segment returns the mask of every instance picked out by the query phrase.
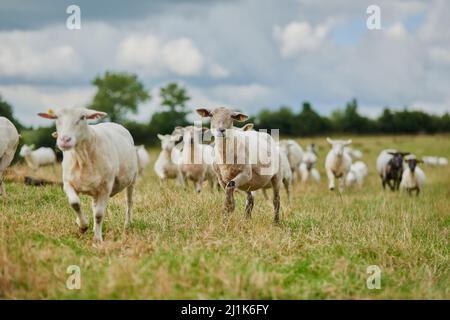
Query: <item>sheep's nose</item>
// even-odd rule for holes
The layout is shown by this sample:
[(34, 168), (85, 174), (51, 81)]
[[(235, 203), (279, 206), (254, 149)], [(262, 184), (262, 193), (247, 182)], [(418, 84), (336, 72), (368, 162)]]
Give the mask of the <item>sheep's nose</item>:
[(225, 133), (226, 129), (220, 128), (217, 130), (223, 135)]
[(67, 143), (71, 141), (72, 139), (71, 137), (67, 136), (63, 136), (62, 135), (61, 140), (63, 143)]

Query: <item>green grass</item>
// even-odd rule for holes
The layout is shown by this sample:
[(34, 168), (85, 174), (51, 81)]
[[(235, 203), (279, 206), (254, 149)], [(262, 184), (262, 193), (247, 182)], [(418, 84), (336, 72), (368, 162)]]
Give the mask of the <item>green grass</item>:
[[(60, 187), (31, 187), (16, 183), (6, 183), (7, 197), (0, 200), (0, 298), (77, 299), (99, 298), (104, 299), (206, 299), (336, 299), (347, 298), (380, 299), (450, 298), (449, 234), (450, 192), (450, 167), (432, 168), (424, 167), (428, 180), (423, 194), (417, 198), (400, 193), (383, 192), (379, 179), (375, 172), (375, 159), (381, 148), (392, 147), (422, 155), (450, 155), (450, 136), (353, 137), (354, 147), (362, 150), (370, 172), (363, 189), (352, 189), (341, 195), (327, 190), (323, 166), (328, 147), (322, 138), (300, 140), (303, 146), (314, 140), (320, 147), (319, 168), (323, 177), (320, 185), (295, 186), (292, 204), (288, 206), (283, 192), (280, 226), (273, 226), (272, 206), (258, 193), (251, 221), (244, 219), (244, 196), (237, 195), (237, 207), (225, 225), (221, 213), (224, 195), (216, 191), (212, 193), (207, 185), (200, 195), (195, 194), (192, 186), (185, 192), (170, 181), (161, 188), (150, 164), (138, 184), (135, 200), (135, 221), (130, 229), (123, 230), (125, 195), (121, 194), (111, 200), (104, 226), (104, 244), (93, 245), (91, 228), (85, 235), (78, 234), (74, 215)], [(68, 265), (78, 265), (81, 269), (81, 290), (68, 290), (66, 286)], [(369, 290), (366, 286), (368, 265), (378, 265), (381, 269), (381, 290)], [(42, 169), (32, 174), (39, 177), (60, 178), (60, 167)], [(89, 197), (82, 197), (84, 212), (92, 216)], [(20, 173), (27, 171), (21, 164), (11, 168)], [(156, 159), (158, 149), (151, 151), (152, 161)]]

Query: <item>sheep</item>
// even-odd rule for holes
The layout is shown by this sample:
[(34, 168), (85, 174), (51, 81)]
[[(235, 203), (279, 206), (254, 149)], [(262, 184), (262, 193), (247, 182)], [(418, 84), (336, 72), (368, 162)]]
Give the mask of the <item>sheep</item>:
[(448, 159), (444, 157), (430, 156), (424, 156), (423, 158), (422, 156), (423, 163), (430, 166), (447, 166), (448, 164)]
[(181, 157), (178, 165), (184, 181), (187, 179), (193, 181), (196, 193), (201, 192), (203, 182), (207, 179), (213, 191), (218, 184), (217, 179), (212, 166), (214, 154), (214, 148), (206, 144), (202, 144), (203, 139), (201, 138), (204, 132), (209, 130), (206, 128), (200, 128), (193, 126), (186, 126), (181, 132), (183, 136), (183, 145), (181, 153)]
[(56, 163), (56, 154), (52, 148), (45, 147), (41, 147), (35, 150), (34, 149), (34, 145), (29, 146), (27, 145), (23, 145), (19, 153), (21, 157), (25, 158), (27, 164), (30, 168), (35, 169), (39, 168), (41, 166), (48, 165)]
[[(284, 152), (280, 150), (279, 168), (281, 176), (281, 180), (284, 186), (286, 193), (288, 201), (289, 204), (291, 200), (291, 192), (293, 176), (287, 156)], [(268, 197), (266, 193), (266, 189), (272, 188), (270, 184), (266, 185), (262, 190), (263, 194), (267, 201)]]
[(246, 192), (247, 198), (245, 211), (246, 217), (250, 218), (254, 203), (253, 191), (263, 188), (270, 184), (273, 191), (274, 221), (277, 225), (279, 221), (280, 197), (279, 192), (281, 181), (281, 174), (279, 167), (280, 152), (277, 145), (271, 136), (263, 132), (237, 130), (233, 128), (233, 121), (245, 121), (249, 116), (223, 107), (212, 110), (200, 108), (195, 111), (202, 117), (211, 117), (211, 131), (215, 139), (213, 166), (220, 184), (225, 190), (226, 196), (223, 210), (225, 214), (232, 212), (235, 208), (234, 193), (236, 188)]
[(351, 147), (345, 147), (344, 150), (347, 154), (349, 154), (352, 159), (353, 160), (357, 159), (361, 159), (363, 157), (363, 153), (359, 150), (355, 149)]
[(19, 135), (14, 125), (11, 121), (4, 117), (0, 117), (0, 196), (4, 195), (5, 191), (3, 185), (3, 175), (7, 168), (11, 163), (14, 157), (17, 147), (19, 143)]
[(314, 152), (314, 147), (310, 146), (308, 146), (306, 151), (303, 156), (302, 162), (299, 167), (301, 179), (301, 183), (305, 183), (311, 178), (316, 182), (320, 182), (320, 174), (318, 170), (314, 167), (317, 161), (317, 156)]
[(142, 145), (134, 147), (136, 148), (138, 163), (138, 171), (140, 175), (142, 174), (144, 170), (148, 165), (150, 161), (150, 158), (148, 153), (143, 145)]
[(357, 185), (361, 188), (363, 184), (364, 180), (368, 173), (368, 169), (366, 164), (361, 161), (357, 161), (351, 165), (350, 170), (346, 177), (345, 184), (346, 182), (346, 186), (350, 186)]
[(325, 167), (327, 175), (329, 182), (329, 190), (334, 190), (335, 186), (335, 178), (339, 178), (339, 188), (342, 192), (345, 188), (345, 180), (347, 175), (350, 170), (351, 165), (352, 161), (351, 157), (344, 151), (344, 148), (352, 143), (352, 140), (333, 140), (327, 137), (327, 142), (332, 145), (332, 149), (328, 153), (326, 158)]
[(382, 151), (379, 155), (377, 159), (376, 166), (377, 171), (380, 176), (382, 183), (383, 189), (385, 189), (387, 184), (392, 191), (398, 190), (399, 188), (402, 175), (403, 171), (403, 157), (410, 153), (399, 152), (394, 149), (387, 149)]
[(400, 186), (403, 190), (407, 191), (409, 195), (412, 195), (412, 191), (416, 191), (416, 196), (418, 196), (423, 187), (426, 180), (426, 176), (424, 172), (417, 164), (424, 162), (418, 159), (414, 156), (409, 156), (405, 158), (405, 162), (407, 166), (403, 172), (401, 181)]
[(56, 120), (56, 127), (58, 135), (57, 146), (63, 152), (62, 171), (63, 189), (71, 206), (77, 214), (77, 222), (80, 232), (84, 233), (88, 227), (88, 219), (82, 214), (79, 194), (85, 194), (94, 198), (92, 203), (94, 220), (94, 242), (103, 242), (102, 227), (103, 219), (109, 198), (126, 189), (127, 199), (127, 206), (125, 218), (125, 227), (129, 226), (132, 222), (133, 191), (138, 174), (138, 161), (133, 139), (128, 130), (116, 123), (102, 123), (94, 125), (89, 125), (88, 120), (100, 119), (106, 116), (105, 112), (81, 108), (64, 108), (55, 112), (51, 109), (46, 113), (37, 114), (44, 118)]
[(303, 150), (299, 144), (293, 140), (289, 139), (290, 140), (282, 140), (279, 142), (280, 148), (280, 150), (284, 151), (287, 156), (291, 170), (293, 174), (293, 180), (294, 180), (298, 177), (300, 177), (300, 174), (299, 167), (302, 161), (303, 155)]
[(181, 172), (179, 171), (178, 162), (180, 157), (181, 151), (175, 147), (176, 137), (168, 134), (164, 135), (158, 134), (157, 136), (161, 141), (161, 145), (162, 149), (154, 165), (154, 170), (157, 175), (160, 179), (160, 183), (168, 179), (177, 179), (177, 184), (185, 184), (182, 180)]

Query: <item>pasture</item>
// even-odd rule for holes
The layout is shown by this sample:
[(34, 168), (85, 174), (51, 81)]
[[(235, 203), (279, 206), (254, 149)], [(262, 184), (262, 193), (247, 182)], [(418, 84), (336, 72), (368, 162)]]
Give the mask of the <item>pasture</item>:
[[(280, 225), (274, 226), (272, 204), (257, 193), (251, 221), (244, 218), (245, 196), (237, 194), (236, 210), (225, 223), (222, 217), (223, 192), (211, 191), (206, 184), (201, 194), (195, 194), (191, 183), (186, 192), (172, 181), (161, 186), (152, 168), (160, 148), (151, 149), (151, 162), (138, 183), (135, 195), (134, 224), (124, 231), (125, 192), (111, 199), (104, 225), (104, 243), (97, 245), (92, 242), (92, 228), (81, 236), (75, 223), (75, 214), (69, 205), (61, 188), (57, 186), (33, 187), (17, 183), (6, 182), (7, 197), (0, 200), (0, 298), (15, 299), (29, 298), (48, 299), (350, 299), (427, 299), (450, 298), (449, 230), (450, 222), (450, 167), (423, 167), (427, 175), (427, 183), (423, 192), (418, 198), (382, 190), (380, 180), (375, 171), (375, 160), (381, 150), (390, 146), (422, 155), (450, 156), (450, 135), (398, 137), (353, 136), (353, 147), (364, 151), (363, 160), (369, 165), (369, 174), (362, 189), (354, 188), (342, 194), (328, 191), (323, 162), (329, 147), (324, 138), (298, 139), (303, 148), (312, 141), (320, 145), (318, 166), (322, 180), (320, 184), (294, 185), (291, 205), (287, 205), (283, 189)], [(60, 166), (42, 168), (33, 173), (20, 163), (13, 166), (9, 171), (41, 178), (60, 179)], [(79, 265), (81, 272), (81, 290), (66, 289), (67, 268), (71, 265)], [(381, 270), (381, 289), (368, 290), (366, 267), (376, 264)], [(82, 196), (82, 210), (92, 219), (90, 200)]]

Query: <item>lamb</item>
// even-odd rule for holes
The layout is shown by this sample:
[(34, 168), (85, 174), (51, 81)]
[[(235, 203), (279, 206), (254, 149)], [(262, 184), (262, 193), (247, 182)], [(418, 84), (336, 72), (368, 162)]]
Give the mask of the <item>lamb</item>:
[(138, 161), (138, 171), (140, 175), (142, 174), (144, 170), (148, 165), (150, 161), (150, 158), (148, 153), (143, 145), (139, 145), (141, 146), (136, 146), (137, 157)]
[(224, 209), (224, 214), (234, 211), (235, 205), (234, 196), (234, 192), (236, 188), (246, 192), (247, 196), (246, 208), (245, 209), (246, 217), (250, 218), (254, 203), (253, 191), (263, 188), (270, 184), (273, 191), (274, 223), (279, 223), (280, 198), (279, 191), (282, 178), (279, 168), (280, 151), (272, 137), (266, 133), (251, 131), (244, 131), (233, 129), (233, 121), (244, 121), (249, 117), (245, 114), (221, 107), (213, 110), (202, 108), (196, 110), (201, 117), (211, 117), (211, 131), (215, 138), (214, 155), (214, 159), (213, 166), (220, 184), (225, 189), (226, 195)]
[(418, 196), (423, 187), (426, 180), (426, 176), (424, 172), (417, 164), (424, 162), (418, 159), (414, 156), (409, 156), (405, 158), (407, 166), (403, 172), (401, 181), (400, 186), (402, 189), (407, 191), (409, 195), (412, 195), (412, 191), (416, 191), (416, 196)]
[(94, 125), (89, 125), (88, 120), (100, 119), (107, 115), (103, 112), (81, 108), (67, 108), (56, 111), (50, 110), (46, 113), (37, 114), (44, 118), (56, 120), (56, 127), (58, 135), (57, 146), (63, 153), (62, 172), (63, 188), (68, 198), (69, 203), (77, 214), (77, 222), (80, 231), (84, 233), (88, 227), (88, 219), (82, 214), (79, 194), (85, 194), (93, 197), (94, 237), (94, 242), (102, 242), (102, 226), (104, 214), (110, 197), (115, 195), (125, 189), (127, 194), (127, 207), (125, 219), (125, 227), (129, 226), (132, 222), (133, 190), (138, 174), (138, 161), (133, 139), (128, 130), (116, 123), (102, 123)]
[(386, 183), (390, 188), (392, 192), (399, 189), (400, 184), (403, 171), (403, 157), (410, 153), (399, 152), (394, 149), (386, 149), (381, 152), (377, 159), (376, 166), (377, 171), (381, 178), (382, 182), (383, 189), (387, 188), (386, 187)]
[(299, 167), (301, 179), (301, 183), (305, 183), (311, 178), (316, 182), (320, 182), (320, 175), (319, 171), (315, 168), (315, 165), (317, 161), (317, 156), (314, 151), (314, 147), (310, 146), (308, 146), (307, 151), (304, 153), (303, 157), (302, 162)]
[(176, 137), (168, 134), (164, 135), (158, 134), (157, 136), (161, 141), (161, 145), (162, 149), (154, 165), (154, 170), (157, 175), (160, 179), (161, 183), (168, 179), (177, 179), (178, 184), (183, 184), (181, 173), (179, 170), (178, 163), (180, 157), (181, 151), (175, 147)]
[(347, 154), (349, 154), (352, 159), (352, 160), (357, 159), (361, 159), (363, 157), (363, 153), (359, 150), (355, 149), (351, 147), (345, 147), (344, 150)]
[(299, 167), (302, 161), (303, 155), (303, 150), (299, 144), (293, 140), (289, 139), (290, 140), (282, 140), (279, 142), (280, 148), (283, 152), (284, 151), (287, 156), (289, 163), (293, 176), (293, 180), (294, 180), (298, 177), (300, 177), (300, 174)]
[(29, 167), (33, 169), (37, 169), (41, 166), (48, 165), (56, 163), (56, 157), (55, 153), (52, 148), (45, 147), (41, 147), (35, 150), (34, 149), (34, 145), (29, 146), (27, 145), (23, 145), (19, 153), (20, 156), (25, 158), (26, 162)]
[(178, 165), (184, 181), (187, 179), (193, 181), (196, 193), (201, 193), (202, 185), (205, 180), (209, 181), (212, 191), (216, 187), (218, 183), (212, 166), (214, 154), (214, 148), (206, 144), (202, 144), (201, 141), (203, 141), (202, 136), (208, 129), (204, 128), (200, 128), (193, 126), (188, 126), (182, 129), (183, 137), (183, 145), (181, 153), (181, 157)]
[(4, 195), (5, 191), (3, 185), (3, 175), (7, 168), (11, 163), (14, 157), (15, 152), (19, 143), (19, 135), (14, 125), (11, 121), (4, 117), (0, 117), (0, 196)]
[(345, 180), (348, 173), (350, 169), (352, 162), (351, 158), (344, 150), (344, 148), (352, 143), (352, 140), (333, 140), (327, 137), (327, 142), (332, 145), (332, 149), (328, 153), (326, 158), (325, 167), (329, 182), (329, 190), (334, 190), (335, 186), (335, 178), (339, 178), (339, 188), (342, 192), (345, 188)]
[(346, 182), (346, 186), (350, 186), (357, 185), (361, 188), (363, 184), (364, 180), (368, 173), (368, 169), (366, 164), (361, 161), (357, 161), (351, 165), (350, 170), (346, 177), (345, 184)]

